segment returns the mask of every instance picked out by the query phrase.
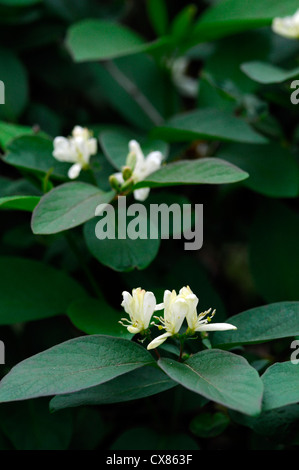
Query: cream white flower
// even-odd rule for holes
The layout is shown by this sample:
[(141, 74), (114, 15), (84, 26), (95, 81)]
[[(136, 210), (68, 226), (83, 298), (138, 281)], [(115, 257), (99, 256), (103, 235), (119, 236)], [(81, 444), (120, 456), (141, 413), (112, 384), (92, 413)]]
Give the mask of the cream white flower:
[(198, 94), (199, 87), (198, 80), (188, 75), (187, 72), (190, 61), (187, 57), (180, 57), (173, 62), (171, 70), (172, 72), (172, 78), (174, 83), (183, 96), (191, 98), (195, 98)]
[(196, 307), (198, 300), (196, 296), (192, 292), (189, 287), (185, 287), (180, 290), (178, 296), (175, 290), (171, 291), (167, 290), (164, 293), (163, 305), (162, 303), (160, 308), (164, 308), (164, 317), (155, 317), (162, 323), (157, 327), (160, 329), (165, 329), (167, 332), (154, 339), (147, 347), (147, 349), (152, 349), (159, 346), (169, 337), (178, 333), (186, 316), (195, 310), (196, 312)]
[[(127, 157), (126, 163), (126, 167), (131, 168), (132, 172), (131, 179), (135, 184), (139, 182), (144, 180), (147, 176), (156, 171), (161, 167), (163, 156), (160, 151), (155, 151), (151, 152), (145, 157), (138, 142), (135, 140), (131, 140), (129, 143), (129, 153)], [(143, 201), (148, 197), (150, 190), (149, 188), (141, 188), (134, 191), (134, 196), (136, 200)], [(120, 184), (124, 184), (124, 180), (122, 172), (119, 172), (114, 174), (115, 177)]]
[(238, 329), (234, 325), (227, 323), (218, 323), (210, 324), (210, 323), (216, 312), (216, 310), (212, 310), (211, 308), (206, 311), (202, 312), (198, 316), (196, 310), (187, 316), (186, 318), (188, 325), (188, 333), (192, 334), (196, 332), (217, 331), (223, 331), (227, 330)]
[(299, 9), (298, 9), (293, 16), (289, 16), (282, 18), (274, 18), (273, 22), (272, 23), (272, 30), (276, 33), (282, 36), (289, 38), (299, 39)]
[[(126, 291), (122, 292), (123, 298), (121, 305), (129, 316), (130, 320), (126, 318), (122, 318), (120, 322), (123, 326), (125, 326), (130, 333), (135, 334), (147, 329), (149, 325), (151, 318), (155, 310), (162, 309), (161, 304), (156, 305), (156, 298), (152, 292), (148, 292), (143, 289), (139, 288), (133, 289), (132, 295)], [(126, 324), (122, 323), (126, 321)]]
[(69, 179), (74, 179), (78, 177), (82, 169), (84, 169), (88, 167), (91, 155), (97, 154), (97, 140), (91, 137), (89, 130), (80, 126), (75, 126), (72, 132), (72, 136), (67, 138), (59, 136), (54, 139), (54, 147), (53, 156), (59, 161), (74, 163), (70, 168), (68, 173)]

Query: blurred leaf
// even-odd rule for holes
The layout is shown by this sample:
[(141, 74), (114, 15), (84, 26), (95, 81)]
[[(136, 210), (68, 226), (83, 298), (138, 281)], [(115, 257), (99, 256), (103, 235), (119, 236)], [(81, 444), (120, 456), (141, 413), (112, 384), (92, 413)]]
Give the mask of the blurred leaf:
[(99, 300), (89, 298), (91, 299), (82, 300), (72, 303), (68, 309), (67, 314), (74, 325), (80, 330), (88, 334), (102, 334), (131, 339), (133, 335), (129, 333), (126, 328), (122, 326), (119, 322), (124, 313), (113, 308), (102, 298)]
[(74, 182), (61, 185), (55, 188), (42, 197), (40, 202), (33, 213), (32, 220), (32, 229), (34, 234), (51, 234), (60, 232), (77, 226), (94, 217), (96, 208), (100, 204), (105, 204), (110, 202), (113, 198), (115, 193), (112, 191), (105, 193), (95, 186), (79, 182)]
[(1, 426), (4, 432), (11, 441), (17, 450), (66, 450), (70, 443), (72, 432), (72, 420), (71, 414), (67, 411), (55, 414), (50, 414), (48, 406), (48, 400), (36, 400), (19, 403), (15, 403), (12, 405), (1, 406), (0, 410)]
[(167, 141), (172, 142), (191, 141), (197, 139), (212, 140), (231, 141), (255, 144), (268, 142), (265, 138), (253, 130), (246, 122), (241, 119), (236, 117), (229, 113), (213, 108), (206, 108), (175, 116), (164, 125), (153, 130), (152, 135), (155, 138), (160, 138)]
[(232, 330), (224, 332), (215, 332), (212, 339), (213, 347), (217, 347), (221, 346), (230, 347), (240, 344), (260, 343), (280, 338), (292, 337), (299, 334), (299, 302), (280, 302), (251, 309), (229, 318), (229, 322), (238, 328), (237, 330)]
[(0, 324), (10, 324), (49, 317), (60, 314), (65, 313), (70, 303), (75, 300), (85, 297), (85, 292), (79, 284), (63, 272), (37, 261), (27, 259), (12, 257), (0, 257)]
[(29, 127), (12, 124), (2, 121), (0, 123), (0, 146), (5, 150), (9, 142), (13, 139), (17, 137), (19, 137), (25, 134), (33, 134), (34, 130), (33, 129)]
[(244, 358), (231, 353), (219, 350), (212, 349), (200, 352), (192, 356), (183, 363), (179, 363), (172, 360), (163, 358), (158, 361), (159, 365), (169, 377), (188, 389), (200, 394), (209, 399), (228, 407), (249, 415), (256, 415), (260, 413), (263, 388), (262, 383), (255, 369), (250, 366)]
[(124, 131), (111, 131), (107, 130), (100, 134), (100, 141), (105, 155), (109, 161), (117, 170), (121, 170), (121, 167), (125, 165), (127, 156), (129, 152), (129, 148), (128, 145), (130, 140), (138, 140), (142, 148), (142, 150), (145, 156), (153, 151), (161, 151), (165, 158), (168, 153), (168, 144), (162, 141), (145, 139), (141, 137), (134, 135), (133, 132), (122, 130)]
[(67, 46), (71, 53), (75, 61), (80, 62), (81, 61), (106, 60), (137, 53), (148, 49), (151, 45), (145, 42), (138, 34), (126, 27), (119, 24), (104, 20), (92, 19), (88, 19), (75, 24), (69, 28), (66, 41)]
[(192, 25), (196, 12), (196, 5), (188, 5), (179, 12), (174, 19), (171, 25), (171, 34), (178, 40), (182, 39), (186, 36), (190, 35), (190, 29), (194, 26)]
[(262, 205), (258, 211), (252, 225), (250, 241), (250, 264), (253, 277), (258, 291), (268, 303), (290, 300), (298, 300), (299, 282), (299, 266), (298, 262), (299, 256), (298, 234), (299, 230), (299, 216), (287, 207), (277, 202), (269, 202)]
[(207, 10), (200, 18), (196, 26), (194, 34), (197, 39), (206, 40), (210, 40), (220, 38), (234, 33), (271, 25), (272, 21), (275, 17), (281, 17), (293, 15), (298, 7), (298, 0), (284, 0), (284, 2), (278, 2), (275, 0), (222, 0)]
[(292, 70), (287, 71), (279, 67), (263, 62), (254, 61), (241, 64), (241, 68), (244, 73), (253, 80), (263, 84), (267, 84), (280, 83), (288, 80), (298, 76), (299, 74), (299, 67)]
[(190, 429), (192, 433), (199, 437), (209, 439), (217, 436), (221, 434), (226, 429), (230, 422), (230, 419), (223, 413), (218, 412), (213, 414), (211, 413), (203, 413), (193, 418), (190, 424)]
[(4, 197), (0, 198), (0, 209), (9, 209), (22, 210), (32, 212), (38, 203), (40, 199), (40, 197), (36, 196), (7, 196), (9, 197)]
[(184, 160), (177, 162), (168, 164), (164, 166), (159, 170), (151, 174), (134, 186), (134, 188), (147, 187), (153, 187), (168, 186), (190, 184), (221, 184), (238, 182), (248, 178), (248, 174), (237, 167), (223, 160), (215, 158), (203, 158), (195, 160)]
[(132, 372), (127, 373), (104, 384), (74, 393), (66, 395), (59, 395), (53, 398), (50, 403), (50, 407), (53, 412), (64, 408), (73, 407), (84, 405), (99, 405), (123, 402), (140, 399), (157, 394), (172, 388), (178, 385), (160, 370), (155, 367), (143, 367)]
[(244, 183), (244, 185), (255, 191), (270, 197), (294, 197), (298, 196), (299, 190), (299, 167), (297, 161), (289, 150), (280, 146), (278, 143), (272, 143), (268, 145), (255, 145), (251, 146), (239, 144), (230, 144), (220, 149), (216, 156), (228, 161), (249, 173), (249, 178)]
[(108, 381), (118, 376), (153, 362), (152, 357), (149, 352), (139, 345), (128, 340), (100, 335), (94, 335), (77, 338), (64, 342), (23, 361), (14, 367), (0, 382), (0, 402), (14, 401), (43, 396), (70, 393), (94, 386)]
[(101, 240), (96, 237), (96, 226), (99, 221), (97, 218), (91, 220), (84, 225), (84, 235), (87, 246), (89, 250), (96, 259), (104, 265), (109, 267), (117, 271), (129, 271), (135, 268), (140, 269), (145, 269), (154, 259), (157, 255), (159, 249), (160, 243), (159, 239), (150, 238), (150, 228), (152, 224), (150, 219), (145, 219), (142, 213), (137, 216), (138, 220), (139, 230), (143, 227), (147, 226), (147, 238), (139, 238), (139, 233), (135, 233), (138, 238), (132, 239), (127, 235), (123, 238), (121, 238), (120, 232), (128, 229), (130, 223), (134, 223), (135, 219), (129, 220), (125, 223), (121, 222), (121, 231), (118, 224), (118, 213), (116, 210), (115, 215), (115, 221), (109, 217), (109, 223), (116, 227), (115, 239), (107, 238)]
[(267, 369), (262, 378), (264, 385), (263, 410), (270, 410), (299, 402), (299, 381), (298, 366), (290, 361), (286, 362), (276, 363)]
[(66, 178), (70, 163), (60, 162), (55, 159), (52, 154), (53, 150), (53, 143), (51, 139), (37, 136), (21, 136), (11, 141), (7, 148), (8, 152), (4, 157), (4, 161), (9, 164), (19, 168), (39, 173), (48, 173), (49, 169), (53, 169), (50, 175), (61, 179)]
[(37, 4), (42, 2), (42, 0), (0, 0), (0, 4), (3, 5), (19, 7), (24, 6), (29, 6)]
[(169, 22), (168, 17), (167, 6), (165, 0), (147, 0), (147, 12), (153, 28), (157, 35), (158, 36), (164, 36), (167, 32)]
[(0, 119), (15, 120), (21, 115), (27, 103), (28, 97), (28, 89), (27, 72), (23, 65), (16, 55), (12, 51), (1, 48), (0, 51), (0, 78), (5, 87), (5, 104), (0, 104)]

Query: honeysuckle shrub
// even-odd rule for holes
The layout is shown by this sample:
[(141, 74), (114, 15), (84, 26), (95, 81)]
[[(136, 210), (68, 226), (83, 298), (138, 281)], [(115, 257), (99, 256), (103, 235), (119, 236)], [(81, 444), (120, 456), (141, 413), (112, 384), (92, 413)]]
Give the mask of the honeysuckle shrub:
[[(0, 262), (0, 337), (1, 343), (0, 388), (0, 449), (7, 449), (254, 449), (293, 449), (299, 444), (299, 368), (296, 352), (299, 331), (298, 106), (299, 67), (298, 0), (223, 0), (174, 3), (166, 0), (128, 1), (17, 0), (0, 3), (1, 22), (0, 77), (5, 86), (5, 104), (0, 104), (0, 201), (1, 229)], [(157, 227), (159, 237), (101, 239), (95, 237), (102, 210), (109, 204), (121, 215), (120, 201), (142, 204), (146, 211), (152, 204), (203, 205), (203, 246), (197, 250), (185, 250), (181, 235), (197, 223), (194, 210), (186, 226), (176, 227), (169, 239), (164, 239), (163, 224)]]

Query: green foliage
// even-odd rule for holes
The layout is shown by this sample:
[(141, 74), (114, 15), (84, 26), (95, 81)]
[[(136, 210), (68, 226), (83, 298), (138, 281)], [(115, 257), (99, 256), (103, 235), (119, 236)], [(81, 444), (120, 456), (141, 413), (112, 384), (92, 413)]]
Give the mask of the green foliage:
[[(5, 95), (0, 104), (0, 449), (31, 450), (220, 450), (295, 450), (299, 444), (298, 373), (293, 353), (299, 337), (298, 167), (299, 131), (294, 87), (298, 76), (298, 40), (279, 36), (271, 27), (274, 18), (294, 15), (299, 0), (201, 0), (195, 4), (162, 0), (131, 1), (63, 0), (0, 0), (0, 84)], [(143, 290), (138, 290), (131, 304), (127, 293), (139, 287), (154, 294), (159, 305), (166, 290), (179, 290), (188, 285), (198, 298), (197, 312), (204, 328), (192, 328), (190, 314), (177, 332), (172, 303), (164, 325), (158, 317), (165, 312), (155, 310), (145, 326), (145, 314), (156, 305), (143, 303)], [(174, 215), (160, 217), (156, 226), (150, 216), (153, 205), (183, 209), (189, 204), (191, 217), (174, 225)], [(188, 251), (184, 242), (200, 228), (204, 245), (197, 251)], [(155, 349), (146, 348), (166, 330), (171, 335)], [(139, 143), (146, 160), (137, 151), (129, 153), (132, 139)], [(198, 221), (195, 204), (203, 204), (203, 221)], [(181, 299), (179, 305), (191, 305), (192, 297)], [(224, 330), (229, 322), (238, 329)], [(121, 201), (132, 211), (127, 215)]]

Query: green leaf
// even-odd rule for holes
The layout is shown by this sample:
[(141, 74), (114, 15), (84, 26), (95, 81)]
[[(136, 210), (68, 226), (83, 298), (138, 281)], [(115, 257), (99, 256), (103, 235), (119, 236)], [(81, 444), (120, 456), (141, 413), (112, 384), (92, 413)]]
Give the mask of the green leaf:
[(265, 84), (281, 83), (288, 80), (298, 76), (299, 74), (299, 67), (287, 71), (279, 67), (267, 63), (256, 61), (244, 63), (241, 66), (241, 70), (249, 77), (253, 80), (260, 83)]
[(116, 194), (112, 191), (108, 192), (104, 192), (95, 186), (89, 184), (78, 182), (72, 183), (66, 183), (55, 188), (42, 197), (40, 202), (33, 213), (32, 222), (32, 229), (35, 234), (51, 234), (60, 232), (77, 226), (94, 217), (96, 207), (100, 204), (105, 204), (110, 202)]
[(158, 36), (164, 36), (167, 32), (169, 22), (167, 8), (165, 0), (147, 0), (146, 7), (147, 5), (147, 12), (152, 26), (154, 30)]
[(34, 130), (30, 127), (13, 124), (8, 123), (3, 121), (0, 121), (0, 145), (2, 149), (6, 149), (7, 146), (10, 141), (15, 138), (24, 135), (30, 134), (34, 134)]
[(70, 393), (101, 384), (123, 374), (153, 362), (152, 355), (141, 346), (128, 340), (99, 335), (76, 338), (62, 343), (19, 363), (0, 381), (0, 402), (17, 401), (36, 397)]
[(144, 180), (136, 184), (133, 188), (148, 187), (153, 187), (168, 186), (188, 184), (221, 184), (237, 182), (246, 179), (250, 175), (237, 167), (223, 160), (216, 158), (203, 158), (196, 160), (184, 160), (166, 165), (159, 170), (151, 174)]
[(73, 324), (80, 330), (88, 334), (102, 334), (131, 339), (132, 335), (118, 321), (124, 316), (124, 312), (118, 311), (114, 309), (106, 302), (104, 298), (97, 300), (89, 298), (91, 299), (82, 299), (71, 304), (67, 312), (68, 315)]
[(48, 404), (48, 400), (36, 400), (21, 403), (17, 403), (1, 406), (0, 411), (1, 428), (17, 450), (65, 450), (68, 448), (72, 434), (72, 417), (70, 412), (66, 411), (55, 414), (50, 414)]
[(11, 324), (45, 318), (60, 314), (65, 313), (70, 303), (75, 300), (85, 297), (85, 291), (80, 285), (68, 276), (65, 273), (40, 262), (27, 259), (12, 257), (0, 257), (0, 324)]
[(142, 150), (145, 156), (153, 151), (161, 151), (165, 157), (168, 153), (168, 146), (166, 142), (141, 138), (140, 138), (129, 131), (105, 131), (100, 134), (100, 142), (104, 152), (108, 160), (117, 170), (121, 170), (121, 167), (125, 165), (127, 156), (129, 152), (128, 144), (131, 139), (138, 140), (142, 148)]
[(169, 359), (159, 359), (159, 365), (169, 377), (182, 385), (188, 389), (216, 402), (233, 409), (249, 415), (256, 415), (260, 413), (263, 388), (262, 382), (257, 373), (247, 362), (244, 358), (231, 353), (214, 349), (200, 352), (192, 356), (182, 364)]
[(298, 300), (299, 282), (299, 246), (298, 242), (299, 224), (298, 214), (287, 207), (275, 201), (269, 201), (261, 206), (253, 222), (251, 229), (249, 258), (251, 271), (258, 291), (268, 303), (274, 302)]
[(51, 175), (61, 179), (67, 178), (67, 174), (70, 164), (64, 162), (60, 162), (55, 159), (52, 154), (53, 150), (53, 143), (51, 139), (38, 136), (21, 136), (11, 141), (11, 142), (8, 146), (8, 152), (4, 157), (4, 161), (9, 164), (19, 168), (36, 172), (39, 174), (47, 173), (51, 168), (52, 170)]
[(298, 8), (298, 0), (285, 0), (281, 3), (274, 0), (222, 0), (207, 10), (201, 17), (196, 25), (195, 36), (198, 39), (210, 40), (223, 37), (234, 33), (265, 26), (271, 25), (272, 21), (275, 17), (281, 17), (293, 15)]
[(104, 384), (71, 394), (65, 395), (60, 395), (53, 398), (50, 403), (50, 410), (55, 411), (65, 408), (85, 405), (97, 405), (124, 402), (143, 398), (157, 394), (178, 385), (160, 370), (155, 367), (144, 367), (132, 372), (127, 373)]
[(12, 209), (28, 211), (32, 212), (40, 200), (40, 197), (36, 196), (6, 196), (8, 197), (4, 197), (0, 198), (0, 209)]
[(6, 5), (12, 7), (24, 7), (34, 5), (42, 2), (42, 0), (0, 0), (0, 4), (2, 5)]
[(28, 97), (28, 82), (26, 70), (18, 58), (12, 51), (1, 48), (0, 51), (0, 80), (4, 83), (5, 91), (4, 93), (5, 101), (4, 105), (0, 99), (0, 119), (9, 120), (16, 120), (23, 111), (27, 103)]
[(275, 339), (291, 337), (295, 335), (299, 335), (299, 302), (281, 302), (259, 307), (248, 310), (232, 317), (228, 321), (239, 329), (213, 333), (212, 343), (214, 347), (224, 346), (229, 347), (241, 344), (246, 344), (270, 341)]
[(199, 437), (207, 439), (215, 437), (219, 435), (226, 429), (230, 422), (230, 419), (224, 413), (218, 412), (213, 414), (211, 413), (203, 413), (193, 418), (190, 424), (190, 429), (192, 433)]
[(277, 363), (267, 369), (262, 378), (264, 386), (263, 410), (269, 410), (296, 403), (299, 401), (299, 382), (298, 365), (288, 361), (289, 362)]
[(299, 167), (292, 153), (287, 149), (282, 147), (276, 143), (272, 143), (268, 145), (257, 145), (251, 146), (239, 144), (229, 144), (218, 152), (217, 156), (234, 164), (243, 170), (249, 173), (249, 178), (244, 184), (251, 189), (267, 196), (274, 197), (296, 197), (299, 192)]
[(149, 46), (138, 34), (126, 27), (109, 21), (94, 19), (87, 19), (73, 25), (69, 28), (66, 41), (66, 44), (76, 62), (102, 60), (111, 59), (140, 52), (147, 49)]
[(268, 140), (256, 132), (243, 120), (232, 115), (232, 114), (213, 108), (206, 108), (175, 116), (171, 119), (163, 126), (155, 128), (152, 132), (152, 137), (172, 142), (191, 141), (197, 139), (231, 141), (258, 144), (266, 143)]
[[(94, 257), (104, 265), (109, 267), (117, 271), (130, 271), (135, 268), (140, 269), (145, 269), (153, 260), (157, 255), (161, 240), (150, 238), (149, 229), (152, 223), (149, 219), (145, 219), (142, 213), (138, 217), (141, 226), (147, 225), (147, 239), (140, 238), (132, 239), (126, 235), (124, 239), (118, 238), (118, 212), (115, 211), (115, 220), (116, 228), (115, 239), (107, 239), (99, 240), (96, 236), (96, 226), (98, 222), (97, 218), (91, 220), (84, 225), (84, 236), (88, 248)], [(124, 226), (127, 230), (127, 225)]]

